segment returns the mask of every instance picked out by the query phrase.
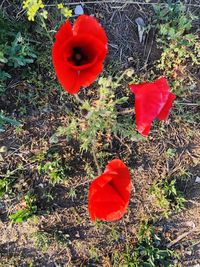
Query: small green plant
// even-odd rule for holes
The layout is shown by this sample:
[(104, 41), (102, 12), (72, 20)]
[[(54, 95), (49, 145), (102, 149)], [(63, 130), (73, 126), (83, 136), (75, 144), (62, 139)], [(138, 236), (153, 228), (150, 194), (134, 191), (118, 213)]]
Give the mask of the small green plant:
[(23, 38), (20, 32), (19, 32), (15, 35), (15, 39), (10, 44), (10, 41), (6, 42), (3, 40), (1, 45), (0, 46), (0, 81), (1, 79), (0, 88), (0, 94), (2, 94), (6, 89), (6, 82), (11, 76), (8, 72), (10, 67), (12, 67), (16, 68), (25, 66), (28, 64), (33, 63), (36, 57), (37, 57), (33, 50), (33, 49), (29, 42)]
[(200, 59), (200, 42), (198, 36), (190, 32), (192, 27), (192, 22), (195, 17), (190, 13), (182, 3), (173, 3), (170, 1), (168, 1), (168, 5), (160, 6), (162, 5), (155, 5), (154, 8), (156, 16), (155, 26), (158, 30), (158, 36), (157, 41), (159, 45), (163, 50), (157, 68), (162, 71), (165, 76), (169, 78), (177, 94), (179, 93), (178, 88), (184, 84), (189, 83), (193, 80), (187, 71), (187, 62), (191, 66), (200, 64), (199, 57)]
[[(5, 92), (6, 88), (6, 83), (7, 79), (11, 78), (11, 75), (7, 73), (7, 72), (0, 69), (0, 82), (1, 80), (0, 85), (0, 95)], [(2, 60), (2, 56), (0, 51), (0, 68), (2, 64), (1, 62)]]
[(33, 196), (31, 196), (27, 194), (24, 198), (26, 206), (24, 209), (21, 209), (19, 210), (15, 213), (10, 215), (9, 218), (12, 222), (16, 223), (25, 221), (32, 217), (36, 214), (37, 208), (36, 204), (35, 206), (36, 198)]
[(4, 130), (4, 125), (6, 124), (10, 124), (14, 126), (19, 126), (20, 124), (19, 122), (13, 119), (9, 118), (2, 114), (4, 113), (0, 112), (0, 132), (4, 132), (5, 128)]
[(0, 198), (6, 193), (10, 190), (11, 180), (10, 179), (2, 178), (4, 179), (0, 179)]
[(22, 36), (20, 32), (18, 32), (15, 37), (14, 41), (10, 44), (12, 45), (6, 45), (4, 49), (4, 53), (3, 57), (4, 61), (3, 63), (6, 63), (8, 66), (16, 68), (19, 67), (24, 66), (28, 64), (33, 63), (35, 58), (37, 57), (35, 53), (34, 54), (33, 49), (30, 45)]
[(119, 233), (118, 232), (115, 228), (114, 225), (111, 230), (111, 232), (109, 236), (109, 243), (111, 243), (111, 244), (119, 241), (120, 237)]
[(68, 195), (72, 200), (73, 202), (74, 198), (78, 197), (77, 196), (76, 189), (74, 188), (70, 188), (69, 193), (68, 191)]
[[(40, 174), (45, 173), (49, 177), (49, 181), (54, 187), (54, 185), (62, 182), (65, 177), (65, 172), (66, 168), (68, 170), (71, 168), (66, 166), (65, 165), (65, 169), (62, 165), (62, 159), (59, 155), (58, 153), (50, 154), (47, 153), (46, 158), (47, 156), (47, 162), (43, 161), (41, 163), (39, 167), (39, 172)], [(43, 155), (41, 159), (44, 160), (45, 156)]]
[(115, 98), (116, 89), (121, 85), (121, 80), (126, 77), (127, 71), (125, 71), (116, 81), (110, 77), (106, 78), (101, 77), (98, 82), (99, 86), (99, 95), (97, 100), (85, 100), (85, 101), (78, 99), (80, 105), (79, 114), (70, 114), (70, 121), (68, 127), (59, 127), (57, 131), (52, 138), (53, 139), (58, 141), (58, 137), (62, 136), (66, 137), (68, 141), (71, 139), (79, 140), (81, 153), (90, 150), (92, 154), (99, 173), (98, 159), (107, 155), (99, 150), (97, 154), (97, 147), (99, 146), (105, 149), (111, 144), (114, 137), (122, 144), (128, 147), (126, 144), (126, 140), (137, 141), (143, 139), (136, 131), (132, 119), (133, 109), (127, 111), (121, 108), (122, 104), (126, 104), (128, 97)]
[(128, 97), (115, 98), (115, 89), (120, 86), (117, 82), (113, 82), (111, 78), (100, 78), (99, 81), (100, 88), (99, 91), (99, 99), (91, 101), (83, 101), (80, 109), (82, 112), (82, 116), (73, 116), (69, 125), (67, 128), (62, 127), (58, 128), (56, 136), (66, 136), (68, 140), (75, 137), (81, 144), (80, 148), (82, 152), (88, 150), (97, 140), (102, 138), (103, 135), (109, 143), (111, 135), (117, 136), (121, 141), (126, 138), (129, 138), (133, 141), (139, 139), (139, 135), (136, 133), (135, 128), (132, 122), (132, 116), (130, 115), (126, 117), (119, 114), (118, 109), (122, 104), (127, 102)]
[(56, 231), (53, 236), (53, 240), (59, 245), (62, 247), (66, 246), (67, 248), (67, 246), (72, 244), (71, 240), (70, 239), (70, 235), (60, 230), (58, 231)]
[(168, 180), (163, 180), (153, 185), (150, 190), (150, 194), (154, 196), (155, 198), (155, 205), (162, 209), (163, 213), (163, 216), (167, 218), (170, 211), (173, 210), (179, 211), (184, 208), (185, 199), (182, 195), (180, 191), (177, 190), (176, 185), (176, 179), (174, 179), (170, 181)]
[(50, 244), (49, 236), (48, 233), (40, 231), (33, 233), (32, 235), (34, 242), (35, 247), (38, 249), (44, 251), (42, 252), (46, 252), (47, 251)]
[(122, 255), (115, 255), (114, 262), (114, 266), (139, 267), (173, 267), (172, 260), (174, 254), (172, 250), (168, 249), (164, 246), (163, 241), (161, 233), (157, 233), (155, 229), (150, 225), (146, 222), (140, 226), (138, 237), (138, 242), (134, 247), (127, 245), (126, 250)]
[(176, 155), (176, 150), (171, 148), (168, 148), (166, 152), (166, 154), (167, 158), (171, 159), (175, 157)]
[(98, 253), (99, 255), (98, 250), (95, 246), (91, 246), (89, 249), (89, 254), (91, 259), (93, 259), (93, 260), (98, 262), (99, 258)]
[(66, 233), (60, 230), (59, 231), (55, 230), (56, 231), (49, 231), (51, 232), (43, 231), (38, 231), (32, 234), (32, 239), (33, 237), (35, 247), (43, 252), (46, 252), (48, 249), (50, 245), (55, 244), (61, 248), (63, 249), (63, 247), (67, 247), (72, 244), (69, 234)]

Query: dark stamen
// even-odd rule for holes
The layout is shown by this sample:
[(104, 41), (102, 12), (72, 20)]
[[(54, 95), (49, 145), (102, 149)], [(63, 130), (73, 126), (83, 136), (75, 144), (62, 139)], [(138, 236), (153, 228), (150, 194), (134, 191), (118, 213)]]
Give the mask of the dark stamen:
[(71, 58), (69, 59), (68, 60), (73, 62), (75, 66), (79, 66), (84, 64), (87, 63), (88, 57), (83, 53), (82, 49), (78, 47), (74, 47), (73, 49)]

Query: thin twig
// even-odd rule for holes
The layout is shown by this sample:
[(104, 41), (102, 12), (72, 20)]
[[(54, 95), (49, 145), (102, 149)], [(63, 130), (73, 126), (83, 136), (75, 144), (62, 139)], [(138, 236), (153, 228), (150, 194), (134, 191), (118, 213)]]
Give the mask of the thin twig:
[(78, 103), (79, 102), (81, 104), (83, 104), (85, 102), (81, 99), (80, 98), (77, 94), (74, 94), (75, 97)]
[(125, 114), (134, 113), (134, 109), (125, 109), (116, 113), (118, 114), (116, 115), (121, 115)]
[(92, 179), (88, 180), (87, 180), (74, 186), (72, 186), (73, 188), (74, 189), (80, 186), (82, 186), (92, 182), (94, 180)]
[(176, 102), (181, 105), (194, 106), (199, 106), (199, 104), (195, 103), (188, 103)]
[[(6, 177), (10, 178), (10, 176), (14, 174), (16, 171), (21, 170), (22, 170), (21, 167), (19, 167), (11, 171), (7, 174), (2, 174), (4, 175), (0, 174), (0, 177), (2, 177), (5, 178), (3, 177), (8, 178)], [(28, 163), (22, 166), (23, 168), (28, 166), (32, 166), (36, 163), (34, 162), (30, 162), (32, 163)]]
[(129, 151), (130, 155), (132, 152), (129, 146), (125, 143), (116, 135), (113, 136), (123, 145), (126, 146)]
[[(166, 3), (150, 2), (152, 3), (147, 2), (143, 2), (127, 0), (118, 0), (120, 1), (112, 0), (103, 0), (105, 1), (99, 0), (95, 0), (97, 1), (79, 2), (71, 2), (63, 5), (66, 5), (64, 6), (74, 5), (85, 4), (104, 4), (108, 3), (119, 4), (129, 4), (146, 5), (157, 5), (165, 6), (169, 5)], [(200, 5), (198, 4), (191, 4), (189, 3), (184, 5), (187, 6), (200, 7)], [(52, 4), (48, 5), (46, 5), (44, 6), (52, 7), (56, 6), (56, 4)], [(177, 5), (180, 5), (180, 3), (177, 3)]]
[(197, 227), (187, 232), (185, 232), (172, 241), (168, 244), (167, 243), (167, 248), (169, 248), (173, 246), (181, 240), (190, 234), (194, 232), (196, 232), (200, 231), (200, 229)]

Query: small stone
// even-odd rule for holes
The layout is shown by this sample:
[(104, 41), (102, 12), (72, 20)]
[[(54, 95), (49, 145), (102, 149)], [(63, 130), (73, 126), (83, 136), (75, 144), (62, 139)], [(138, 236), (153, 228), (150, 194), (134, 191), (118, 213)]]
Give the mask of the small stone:
[(192, 251), (185, 251), (185, 255), (186, 253), (189, 257), (190, 256), (192, 255)]
[(146, 26), (144, 21), (142, 17), (139, 17), (135, 19), (136, 25), (137, 23), (138, 29), (139, 41), (141, 44), (143, 40), (144, 42), (144, 34), (145, 28)]
[(129, 57), (128, 60), (128, 62), (133, 62), (134, 60), (134, 58), (133, 57)]
[(200, 183), (200, 177), (198, 175), (195, 180), (196, 183)]
[(49, 140), (50, 144), (57, 144), (59, 140), (58, 139), (58, 138), (55, 134), (51, 136)]
[(6, 153), (8, 150), (6, 146), (1, 146), (0, 149), (0, 153)]
[(44, 186), (41, 182), (38, 186), (42, 188), (44, 188)]
[(75, 236), (78, 238), (80, 238), (80, 235), (78, 231)]
[(132, 69), (128, 69), (126, 70), (126, 74), (128, 77), (132, 77), (134, 73), (134, 70)]
[(192, 221), (187, 221), (186, 223), (185, 221), (185, 226), (193, 228), (195, 228), (195, 223)]
[(74, 10), (75, 15), (80, 15), (84, 14), (84, 11), (82, 5), (77, 5), (75, 8), (75, 12)]

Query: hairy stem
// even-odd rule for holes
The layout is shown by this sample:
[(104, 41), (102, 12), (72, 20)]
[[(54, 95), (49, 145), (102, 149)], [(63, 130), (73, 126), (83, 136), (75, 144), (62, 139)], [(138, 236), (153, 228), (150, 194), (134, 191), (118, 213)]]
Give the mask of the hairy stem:
[(41, 23), (42, 28), (44, 28), (46, 32), (46, 34), (49, 39), (51, 43), (52, 45), (53, 43), (53, 38), (50, 34), (47, 28), (46, 23), (43, 17), (41, 17), (43, 16), (39, 14), (39, 16)]
[(92, 153), (93, 157), (97, 170), (98, 176), (102, 175), (101, 174), (101, 170), (97, 159), (96, 154), (94, 142), (93, 141), (92, 149)]

